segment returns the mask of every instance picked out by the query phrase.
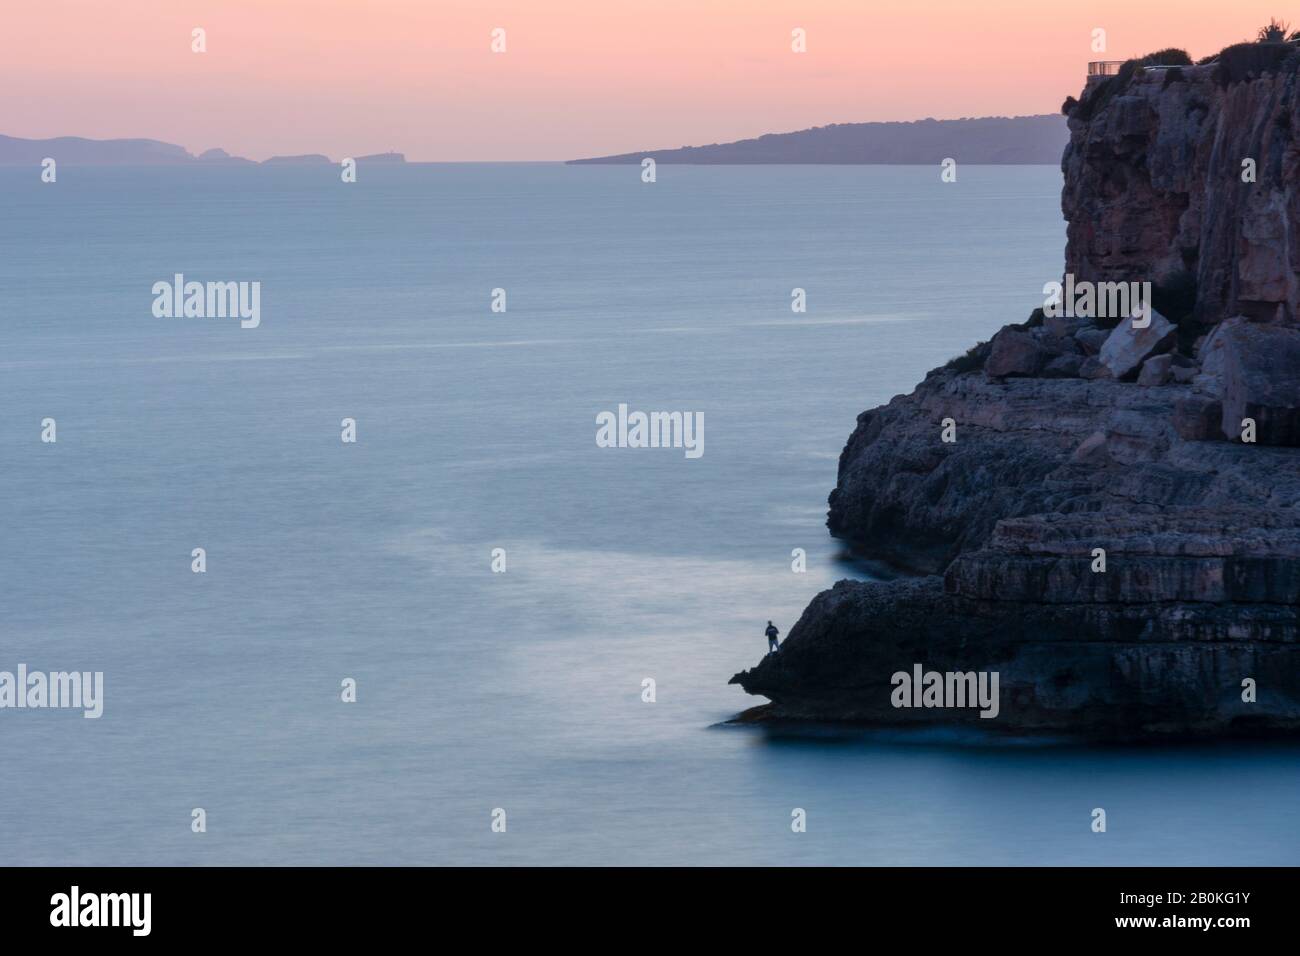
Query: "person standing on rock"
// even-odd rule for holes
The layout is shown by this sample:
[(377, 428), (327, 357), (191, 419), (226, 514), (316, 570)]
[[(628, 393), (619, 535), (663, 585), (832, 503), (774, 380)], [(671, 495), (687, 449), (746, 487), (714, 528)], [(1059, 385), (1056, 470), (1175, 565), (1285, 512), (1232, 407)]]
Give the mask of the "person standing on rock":
[(769, 653), (776, 651), (779, 647), (778, 639), (779, 631), (769, 619), (765, 633), (769, 643)]

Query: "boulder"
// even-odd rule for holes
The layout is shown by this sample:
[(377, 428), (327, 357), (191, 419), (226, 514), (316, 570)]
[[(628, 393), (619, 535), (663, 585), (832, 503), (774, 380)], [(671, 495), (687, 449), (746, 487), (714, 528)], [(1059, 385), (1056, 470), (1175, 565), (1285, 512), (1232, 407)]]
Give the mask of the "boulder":
[(1043, 370), (1042, 375), (1046, 378), (1078, 378), (1084, 358), (1075, 354), (1063, 354), (1051, 360)]
[(1224, 344), (1229, 330), (1247, 322), (1244, 317), (1237, 316), (1228, 319), (1216, 325), (1209, 334), (1202, 338), (1197, 344), (1196, 355), (1200, 370), (1193, 380), (1197, 388), (1217, 397), (1222, 395), (1223, 382)]
[(1059, 339), (1069, 339), (1074, 337), (1078, 331), (1089, 325), (1089, 320), (1083, 317), (1059, 315), (1061, 316), (1047, 316), (1044, 320), (1044, 327), (1049, 334)]
[(1113, 377), (1109, 369), (1100, 360), (1097, 356), (1089, 356), (1080, 364), (1079, 377), (1089, 380), (1104, 379), (1109, 379)]
[(1137, 382), (1138, 385), (1150, 387), (1165, 385), (1171, 377), (1171, 369), (1173, 362), (1173, 356), (1168, 353), (1152, 357), (1143, 363)]
[(992, 378), (1001, 378), (1009, 376), (1034, 377), (1047, 363), (1053, 355), (1029, 332), (1009, 325), (1000, 331), (992, 339), (990, 353), (985, 366), (986, 374)]
[(1134, 328), (1134, 320), (1124, 319), (1112, 330), (1100, 350), (1099, 359), (1109, 370), (1115, 379), (1123, 379), (1136, 372), (1143, 362), (1152, 356), (1171, 348), (1176, 338), (1178, 328), (1153, 309), (1149, 325), (1144, 328)]
[(1076, 342), (1087, 355), (1097, 355), (1110, 334), (1109, 330), (1089, 326), (1079, 330), (1074, 337)]
[(1236, 438), (1241, 434), (1243, 419), (1250, 418), (1256, 422), (1256, 443), (1264, 445), (1300, 447), (1300, 329), (1285, 326), (1238, 323), (1222, 332), (1223, 396), (1222, 428), (1225, 435)]

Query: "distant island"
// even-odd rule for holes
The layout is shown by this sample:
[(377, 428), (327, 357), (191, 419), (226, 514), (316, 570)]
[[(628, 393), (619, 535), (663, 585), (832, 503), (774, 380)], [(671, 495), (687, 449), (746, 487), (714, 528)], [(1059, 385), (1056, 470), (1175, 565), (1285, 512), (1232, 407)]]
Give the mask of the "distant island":
[[(119, 139), (97, 140), (78, 137), (60, 137), (48, 139), (27, 139), (0, 135), (0, 166), (39, 165), (46, 156), (66, 165), (259, 165), (255, 161), (232, 155), (220, 148), (210, 149), (196, 156), (178, 145), (150, 139)], [(321, 165), (334, 163), (322, 153), (290, 156), (275, 156), (263, 161), (260, 165)], [(388, 152), (354, 157), (357, 163), (405, 163), (403, 153)]]
[(594, 158), (570, 160), (569, 164), (636, 164), (648, 157), (659, 163), (696, 164), (932, 164), (949, 157), (970, 164), (1059, 164), (1070, 136), (1066, 120), (1061, 114), (1014, 117), (998, 117), (836, 124), (787, 133), (771, 134), (730, 143), (643, 151)]

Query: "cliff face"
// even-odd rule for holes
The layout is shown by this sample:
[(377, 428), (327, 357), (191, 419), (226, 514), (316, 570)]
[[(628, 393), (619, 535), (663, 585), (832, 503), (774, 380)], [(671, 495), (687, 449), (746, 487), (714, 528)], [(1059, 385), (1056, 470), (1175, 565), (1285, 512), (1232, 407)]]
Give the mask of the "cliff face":
[[(761, 716), (893, 724), (973, 721), (988, 728), (1074, 732), (1103, 737), (1300, 731), (1300, 335), (1294, 238), (1300, 240), (1293, 129), (1295, 72), (1225, 83), (1221, 66), (1136, 73), (1113, 85), (1092, 87), (1072, 110), (1063, 205), (1070, 222), (1067, 267), (1079, 280), (1160, 282), (1169, 317), (1156, 313), (1147, 329), (1126, 321), (1032, 317), (930, 375), (913, 393), (862, 414), (842, 454), (828, 521), (831, 531), (870, 556), (892, 558), (930, 575), (884, 583), (843, 582), (813, 599), (781, 650), (731, 680), (773, 702)], [(890, 678), (917, 665), (940, 672), (997, 671), (1003, 703), (995, 719), (969, 709), (897, 707)], [(1241, 183), (1242, 158), (1257, 159), (1258, 182)]]
[(1122, 84), (1118, 76), (1089, 87), (1069, 115), (1070, 139), (1062, 163), (1066, 179), (1061, 206), (1068, 222), (1065, 272), (1090, 281), (1153, 281), (1170, 301), (1187, 295), (1198, 319), (1208, 324), (1237, 313), (1259, 319), (1296, 321), (1300, 311), (1300, 75), (1285, 60), (1274, 71), (1233, 81), (1229, 64), (1138, 70)]

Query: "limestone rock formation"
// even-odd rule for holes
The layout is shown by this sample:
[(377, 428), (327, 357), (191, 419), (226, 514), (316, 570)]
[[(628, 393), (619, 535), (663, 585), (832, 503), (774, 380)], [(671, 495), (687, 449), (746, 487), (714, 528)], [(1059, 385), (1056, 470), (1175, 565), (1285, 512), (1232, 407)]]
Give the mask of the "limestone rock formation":
[[(1060, 732), (1128, 739), (1160, 735), (1300, 731), (1300, 450), (1228, 441), (1218, 432), (1218, 402), (1189, 385), (1171, 383), (1157, 389), (1107, 380), (993, 379), (982, 371), (939, 370), (911, 394), (864, 414), (841, 459), (839, 487), (832, 493), (831, 527), (865, 553), (907, 562), (932, 576), (877, 583), (843, 582), (813, 601), (780, 651), (732, 679), (748, 691), (771, 698), (766, 718), (864, 721), (876, 724), (976, 721), (985, 728)], [(890, 705), (889, 676), (917, 664), (940, 671), (999, 671), (1004, 704), (996, 721), (966, 711), (897, 709)], [(1268, 688), (1267, 700), (1241, 701), (1246, 679)], [(951, 416), (957, 423), (957, 442), (942, 443), (940, 421)], [(1181, 417), (1200, 423), (1189, 439)]]
[(1174, 325), (1157, 312), (1152, 312), (1148, 323), (1140, 328), (1132, 319), (1125, 319), (1115, 326), (1100, 348), (1099, 361), (1107, 367), (1115, 379), (1123, 379), (1137, 371), (1145, 360), (1171, 346), (1178, 332)]
[[(1299, 52), (1284, 44), (1200, 67), (1144, 70), (1140, 63), (1090, 87), (1070, 111), (1071, 140), (1065, 155), (1066, 270), (1078, 281), (1153, 282), (1158, 310), (1147, 329), (1130, 322), (1031, 317), (929, 375), (912, 393), (861, 414), (841, 456), (827, 526), (866, 557), (893, 562), (917, 575), (879, 583), (843, 582), (814, 598), (780, 650), (731, 680), (773, 702), (750, 713), (761, 719), (847, 720), (887, 725), (968, 722), (993, 728), (1131, 739), (1163, 735), (1300, 732), (1300, 133)], [(891, 677), (919, 665), (938, 672), (998, 672), (1003, 703), (995, 720), (972, 709), (897, 707)], [(1247, 158), (1255, 160), (1256, 181), (1241, 176)], [(956, 422), (955, 440), (944, 440), (945, 419)], [(1254, 422), (1253, 435), (1243, 441), (1242, 419)]]
[(1068, 114), (1071, 137), (1062, 162), (1066, 180), (1061, 204), (1068, 222), (1065, 272), (1087, 281), (1151, 281), (1171, 299), (1185, 297), (1195, 318), (1209, 323), (1236, 313), (1263, 320), (1300, 319), (1300, 95), (1296, 45), (1279, 44), (1275, 55), (1244, 75), (1230, 56), (1208, 65), (1149, 69), (1139, 66), (1089, 87)]

